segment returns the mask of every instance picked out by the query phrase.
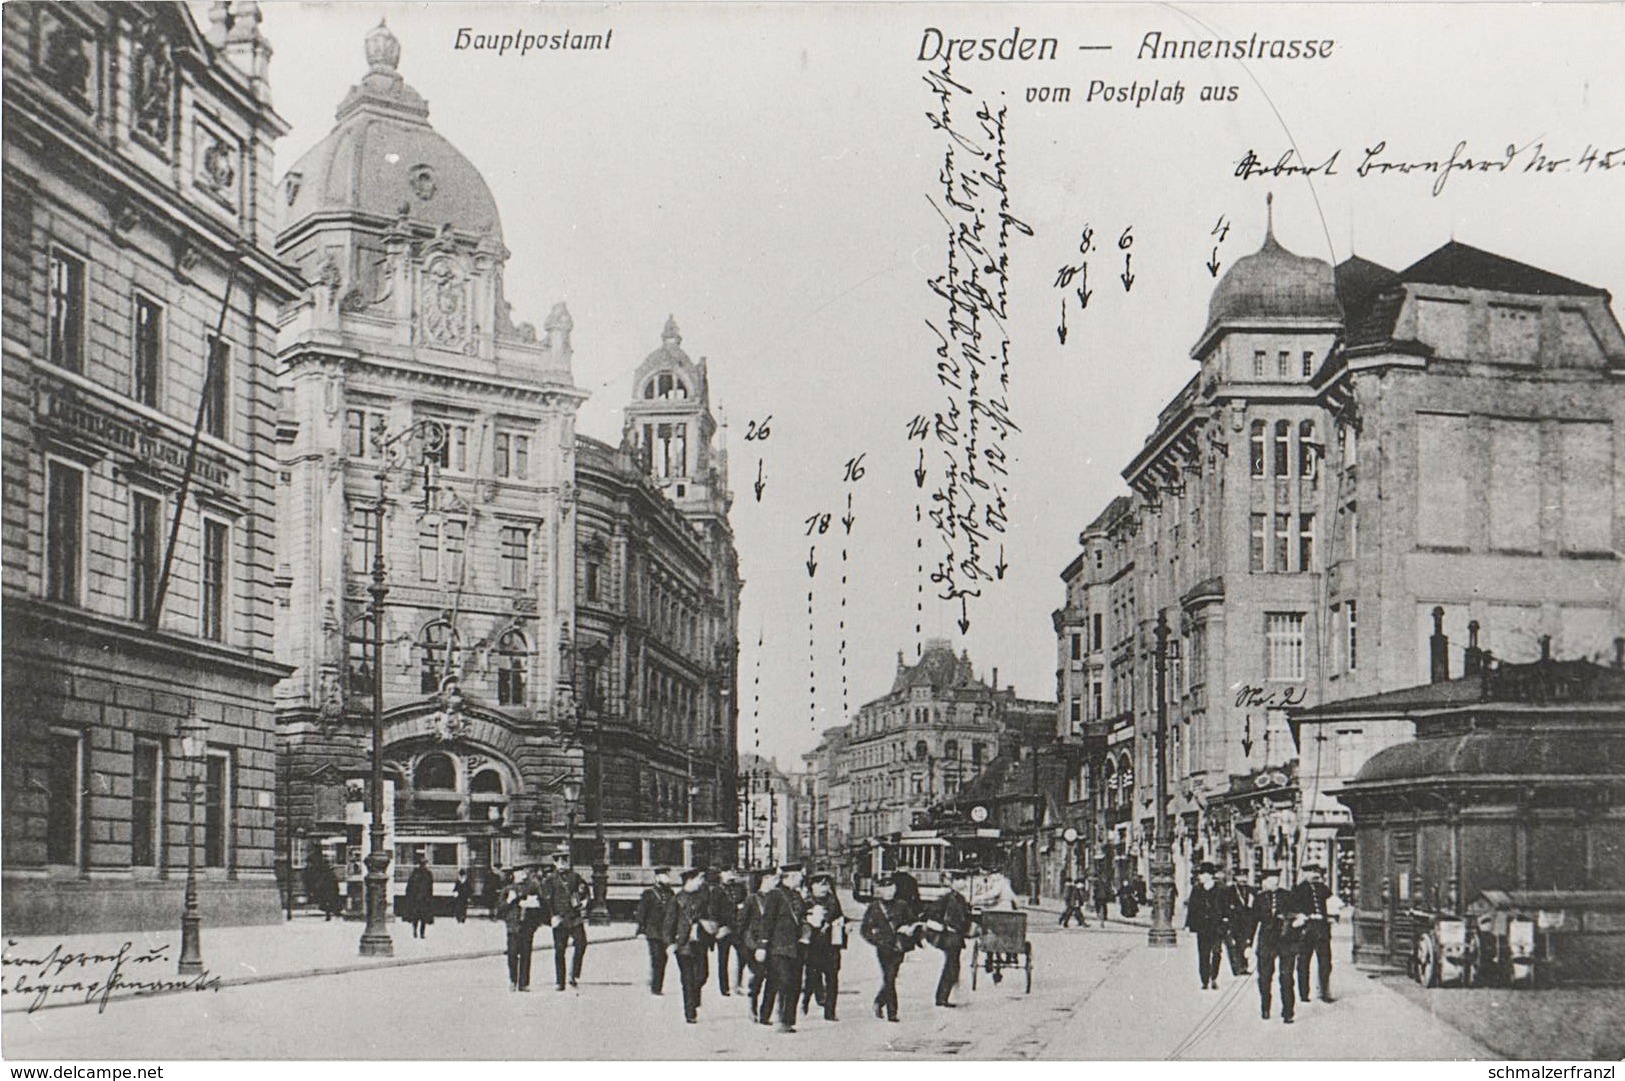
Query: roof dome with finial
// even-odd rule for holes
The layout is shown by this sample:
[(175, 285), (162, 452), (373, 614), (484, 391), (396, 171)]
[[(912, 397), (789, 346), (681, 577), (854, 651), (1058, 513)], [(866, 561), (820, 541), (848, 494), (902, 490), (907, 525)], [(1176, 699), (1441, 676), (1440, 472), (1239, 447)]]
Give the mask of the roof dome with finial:
[(662, 373), (669, 373), (679, 380), (683, 396), (691, 396), (703, 402), (708, 400), (707, 374), (704, 358), (697, 365), (681, 347), (682, 337), (673, 315), (669, 315), (663, 327), (660, 346), (648, 354), (635, 373), (633, 383), (635, 397), (660, 397), (665, 393), (657, 378)]
[(335, 128), (292, 167), (284, 177), (283, 229), (316, 215), (353, 214), (369, 217), (377, 225), (405, 217), (438, 231), (449, 224), (454, 230), (502, 242), (501, 224), (497, 206), (480, 172), (450, 143), (428, 124), (428, 103), (400, 75), (401, 44), (383, 21), (366, 34), (364, 45), (368, 71), (337, 108)]
[(1223, 276), (1211, 296), (1207, 332), (1224, 322), (1249, 322), (1279, 320), (1308, 321), (1341, 321), (1344, 315), (1337, 296), (1333, 267), (1324, 260), (1296, 255), (1280, 245), (1273, 232), (1273, 195), (1267, 197), (1267, 235), (1259, 251), (1238, 260)]

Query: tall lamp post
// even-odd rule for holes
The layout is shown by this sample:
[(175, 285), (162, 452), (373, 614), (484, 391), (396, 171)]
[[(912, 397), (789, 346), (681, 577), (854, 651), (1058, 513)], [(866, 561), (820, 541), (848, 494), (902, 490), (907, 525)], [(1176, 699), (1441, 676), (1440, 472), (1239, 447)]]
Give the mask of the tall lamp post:
[(201, 917), (199, 907), (195, 836), (197, 795), (202, 782), (199, 772), (206, 756), (207, 724), (196, 716), (191, 716), (178, 729), (181, 759), (187, 763), (186, 789), (188, 809), (187, 848), (187, 874), (181, 923), (181, 948), (177, 969), (179, 976), (197, 976), (203, 973), (200, 938)]
[(567, 821), (567, 832), (566, 847), (570, 854), (570, 860), (573, 866), (574, 860), (574, 846), (575, 828), (578, 812), (578, 805), (581, 795), (581, 784), (575, 780), (564, 781), (562, 786), (567, 805), (566, 817)]
[(1155, 633), (1155, 679), (1157, 724), (1155, 735), (1155, 833), (1151, 869), (1152, 903), (1151, 925), (1148, 934), (1148, 946), (1168, 948), (1177, 945), (1177, 935), (1173, 925), (1173, 871), (1170, 824), (1168, 818), (1167, 717), (1166, 671), (1170, 630), (1165, 612), (1159, 611)]

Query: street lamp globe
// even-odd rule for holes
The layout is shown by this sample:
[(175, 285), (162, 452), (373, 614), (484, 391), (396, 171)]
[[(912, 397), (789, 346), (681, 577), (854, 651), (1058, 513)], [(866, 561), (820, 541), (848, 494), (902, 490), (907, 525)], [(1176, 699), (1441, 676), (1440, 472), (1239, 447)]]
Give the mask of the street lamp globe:
[(573, 807), (578, 804), (581, 794), (581, 784), (577, 781), (572, 780), (564, 782), (562, 787), (566, 801)]

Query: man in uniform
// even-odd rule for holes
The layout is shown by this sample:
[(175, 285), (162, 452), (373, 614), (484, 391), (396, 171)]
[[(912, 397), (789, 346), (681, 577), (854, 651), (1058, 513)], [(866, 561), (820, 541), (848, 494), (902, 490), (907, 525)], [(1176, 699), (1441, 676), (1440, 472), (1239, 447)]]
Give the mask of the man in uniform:
[(833, 876), (828, 873), (818, 873), (810, 876), (806, 921), (810, 934), (807, 942), (800, 1012), (807, 1013), (814, 999), (822, 1006), (826, 1021), (836, 1021), (841, 953), (846, 941), (844, 913), (833, 888)]
[(1329, 1003), (1333, 1001), (1330, 991), (1330, 980), (1332, 969), (1331, 935), (1328, 901), (1332, 893), (1322, 878), (1322, 868), (1314, 863), (1303, 867), (1303, 878), (1293, 890), (1297, 910), (1305, 916), (1304, 936), (1297, 959), (1298, 994), (1302, 1002), (1310, 1002), (1310, 963), (1312, 954), (1316, 963), (1320, 1000)]
[(1196, 934), (1200, 977), (1203, 989), (1218, 989), (1217, 981), (1222, 947), (1224, 911), (1221, 896), (1215, 880), (1215, 867), (1210, 861), (1199, 864), (1196, 884), (1188, 901), (1187, 910), (1187, 929)]
[(934, 913), (926, 925), (935, 933), (935, 943), (944, 955), (943, 966), (935, 994), (935, 1006), (951, 1008), (957, 1005), (950, 1001), (951, 992), (959, 981), (962, 949), (971, 929), (971, 910), (965, 894), (968, 884), (967, 876), (960, 870), (951, 870), (947, 875), (948, 890), (936, 904)]
[(1273, 868), (1260, 870), (1260, 887), (1254, 904), (1253, 921), (1257, 928), (1256, 954), (1261, 1017), (1267, 1021), (1271, 1014), (1271, 981), (1278, 976), (1284, 1023), (1293, 1024), (1295, 1003), (1294, 988), (1294, 957), (1302, 926), (1301, 917), (1296, 911), (1294, 898), (1290, 891), (1280, 888), (1280, 870)]
[(915, 929), (909, 905), (898, 898), (896, 882), (892, 875), (886, 874), (877, 878), (875, 899), (871, 901), (865, 913), (860, 930), (861, 936), (875, 948), (881, 971), (882, 982), (874, 1001), (875, 1016), (893, 1022), (899, 1022), (896, 982), (906, 950), (912, 946), (912, 934)]
[(759, 1009), (766, 976), (766, 965), (765, 961), (767, 942), (765, 935), (764, 914), (768, 896), (778, 885), (777, 877), (771, 869), (761, 869), (752, 872), (753, 889), (745, 900), (737, 933), (742, 947), (742, 959), (749, 968), (750, 974), (748, 986), (751, 1020), (756, 1021), (759, 1017)]
[(542, 921), (541, 902), (535, 877), (521, 878), (518, 869), (510, 873), (510, 883), (502, 889), (495, 909), (506, 925), (506, 956), (511, 991), (525, 992), (529, 990), (534, 936)]
[(1084, 882), (1080, 879), (1074, 878), (1066, 883), (1064, 894), (1064, 909), (1058, 924), (1064, 928), (1069, 927), (1071, 919), (1077, 917), (1080, 927), (1089, 927), (1084, 913), (1085, 893)]
[(767, 965), (768, 977), (759, 1012), (761, 1023), (769, 1025), (775, 1000), (779, 1003), (779, 1032), (793, 1032), (804, 956), (803, 932), (806, 916), (806, 903), (800, 891), (803, 875), (802, 864), (790, 863), (779, 867), (779, 885), (764, 896), (761, 937), (766, 943), (754, 952), (758, 961)]
[(1250, 973), (1248, 951), (1254, 931), (1252, 913), (1256, 891), (1238, 872), (1233, 882), (1221, 884), (1220, 891), (1222, 907), (1224, 914), (1225, 946), (1233, 975), (1245, 975)]
[(665, 935), (676, 958), (681, 982), (685, 1021), (690, 1024), (697, 1023), (697, 1014), (707, 973), (709, 946), (701, 927), (701, 920), (705, 918), (705, 887), (704, 872), (697, 867), (683, 872), (682, 888), (667, 908)]
[(585, 926), (585, 907), (589, 894), (588, 886), (572, 868), (570, 852), (562, 847), (555, 852), (554, 869), (547, 899), (550, 912), (553, 937), (557, 990), (563, 992), (566, 987), (566, 952), (573, 942), (573, 949), (568, 968), (568, 982), (571, 987), (578, 987), (587, 941)]
[(659, 867), (654, 870), (655, 882), (641, 894), (636, 913), (636, 934), (646, 938), (650, 962), (650, 990), (653, 995), (662, 995), (670, 942), (666, 939), (668, 910), (675, 898), (671, 885), (671, 868)]
[(747, 890), (737, 871), (731, 868), (721, 871), (721, 885), (713, 894), (713, 916), (719, 923), (716, 957), (721, 995), (730, 996), (730, 972), (732, 968), (733, 983), (741, 983), (745, 951), (740, 932), (743, 905), (747, 899)]

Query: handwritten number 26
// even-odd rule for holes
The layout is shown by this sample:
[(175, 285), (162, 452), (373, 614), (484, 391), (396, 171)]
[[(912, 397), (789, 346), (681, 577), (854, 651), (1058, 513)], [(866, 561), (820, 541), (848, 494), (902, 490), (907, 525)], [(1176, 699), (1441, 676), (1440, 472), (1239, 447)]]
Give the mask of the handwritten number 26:
[(771, 433), (769, 426), (773, 415), (768, 415), (759, 422), (752, 420), (747, 422), (747, 431), (744, 437), (746, 441), (759, 441), (768, 439)]

